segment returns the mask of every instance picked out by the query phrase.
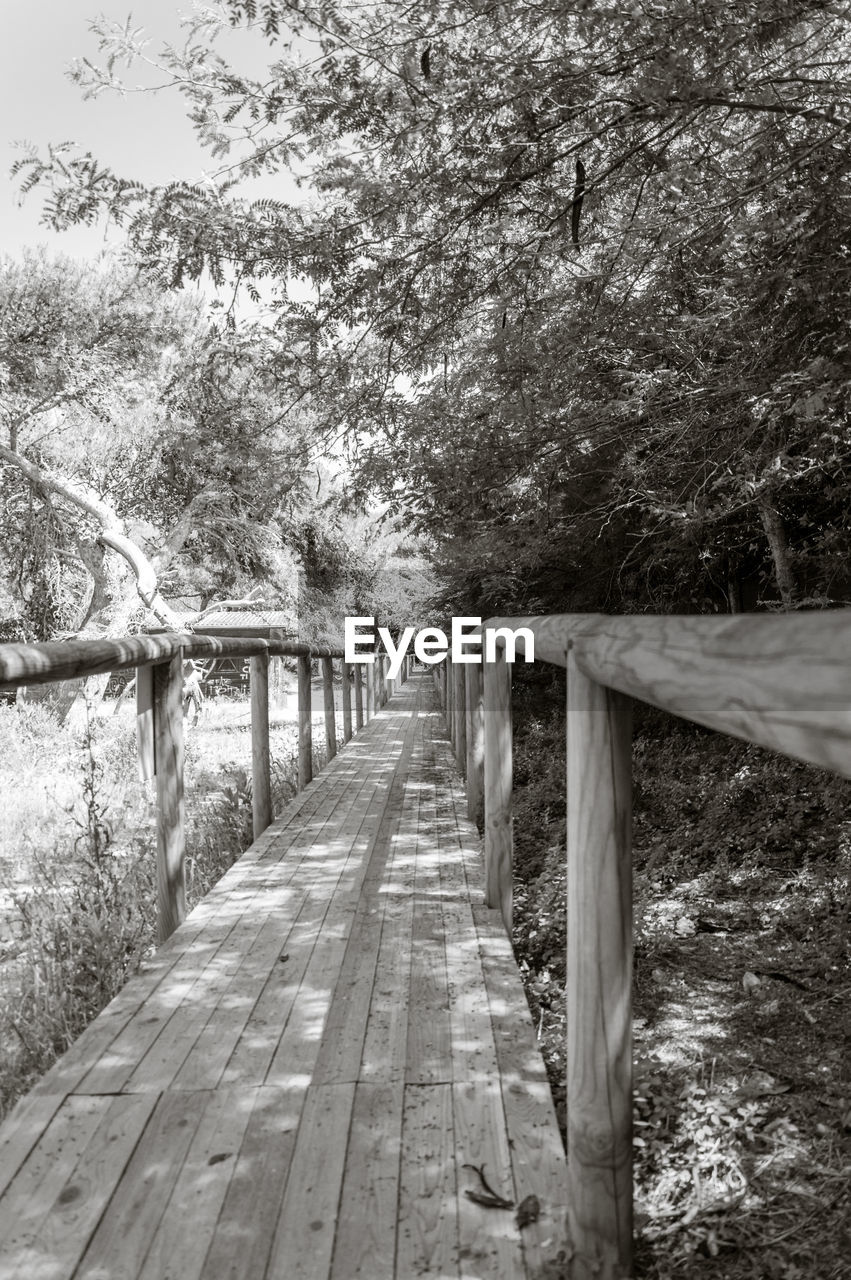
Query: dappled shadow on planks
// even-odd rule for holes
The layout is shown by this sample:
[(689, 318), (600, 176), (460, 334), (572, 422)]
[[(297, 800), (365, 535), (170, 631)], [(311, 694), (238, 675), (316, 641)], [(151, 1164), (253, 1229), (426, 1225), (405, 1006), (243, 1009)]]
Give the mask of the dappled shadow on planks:
[[(409, 683), (262, 836), (20, 1107), (0, 1133), (0, 1276), (52, 1277), (246, 1277), (407, 1279), (414, 1275), (505, 1278), (530, 1276), (563, 1246), (564, 1159), (546, 1080), (517, 971), (499, 914), (485, 907), (478, 836), (464, 817), (463, 791), (424, 678)], [(484, 1166), (493, 1186), (513, 1202), (535, 1193), (543, 1206), (538, 1222), (519, 1231), (512, 1211), (484, 1208), (464, 1193), (481, 1187), (468, 1165)]]

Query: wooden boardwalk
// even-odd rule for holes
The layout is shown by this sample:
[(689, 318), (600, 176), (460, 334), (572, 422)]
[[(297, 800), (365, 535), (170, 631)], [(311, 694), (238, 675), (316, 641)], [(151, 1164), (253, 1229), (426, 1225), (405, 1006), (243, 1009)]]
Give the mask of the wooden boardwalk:
[[(565, 1164), (547, 1083), (518, 974), (498, 912), (483, 907), (481, 856), (428, 676), (414, 676), (261, 837), (0, 1128), (0, 1278), (27, 1280), (192, 1280), (196, 1277), (298, 1280), (536, 1277), (564, 1246)], [(482, 1166), (493, 1190), (515, 1202), (535, 1194), (542, 1205), (538, 1221), (518, 1230), (513, 1211), (481, 1206), (464, 1193), (483, 1189), (470, 1166)]]

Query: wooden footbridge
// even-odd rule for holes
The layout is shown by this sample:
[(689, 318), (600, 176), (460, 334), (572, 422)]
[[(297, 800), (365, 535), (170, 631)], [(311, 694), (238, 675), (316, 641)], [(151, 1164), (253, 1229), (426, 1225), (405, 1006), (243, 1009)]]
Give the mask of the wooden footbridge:
[[(380, 662), (355, 681), (355, 715), (344, 697), (344, 750), (335, 755), (331, 651), (323, 651), (330, 763), (310, 780), (310, 651), (303, 647), (178, 635), (62, 645), (0, 646), (0, 688), (136, 666), (140, 758), (157, 777), (159, 898), (162, 945), (143, 973), (134, 978), (0, 1127), (0, 1280), (184, 1280), (207, 1278), (514, 1280), (615, 1280), (631, 1271), (631, 1077), (630, 696), (851, 776), (851, 610), (809, 615), (724, 618), (613, 618), (585, 615), (491, 621), (490, 627), (526, 628), (518, 647), (568, 669), (568, 1165), (508, 936), (511, 917), (511, 641), (505, 632), (496, 661), (412, 672), (395, 691)], [(251, 654), (255, 843), (196, 909), (184, 919), (181, 670), (185, 657)], [(283, 814), (270, 823), (267, 681), (269, 655), (294, 653), (300, 664), (301, 792)], [(484, 803), (484, 859), (473, 821)]]

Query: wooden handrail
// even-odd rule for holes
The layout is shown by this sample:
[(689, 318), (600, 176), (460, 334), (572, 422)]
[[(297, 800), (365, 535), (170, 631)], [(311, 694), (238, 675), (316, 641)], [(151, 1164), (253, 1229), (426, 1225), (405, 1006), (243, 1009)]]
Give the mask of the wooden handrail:
[(597, 682), (704, 725), (851, 777), (851, 608), (806, 613), (717, 616), (648, 616), (564, 615), (488, 619), (485, 627), (528, 627), (535, 636), (535, 657), (565, 667), (569, 649), (579, 669)]
[[(571, 1280), (609, 1280), (632, 1273), (632, 1009), (631, 698), (635, 697), (684, 718), (851, 777), (851, 608), (811, 613), (716, 616), (617, 616), (587, 614), (489, 618), (482, 629), (530, 630), (534, 638), (535, 658), (567, 668), (567, 846), (568, 850), (567, 1025), (568, 1230), (573, 1251), (568, 1270)], [(497, 638), (497, 662), (465, 666), (465, 687), (447, 662), (433, 672), (453, 746), (459, 751), (459, 700), (466, 701), (466, 768), (469, 815), (479, 820), (482, 794), (487, 905), (500, 909), (510, 934), (512, 909), (511, 740), (511, 668), (504, 660), (504, 642)], [(517, 637), (517, 654), (524, 656), (523, 637)]]
[[(225, 657), (250, 658), (253, 835), (256, 840), (272, 822), (268, 681), (269, 657), (295, 656), (298, 664), (299, 713), (299, 788), (313, 779), (311, 669), (313, 658), (321, 660), (325, 690), (327, 759), (336, 753), (333, 696), (333, 659), (343, 659), (343, 649), (279, 640), (215, 637), (181, 632), (94, 640), (0, 645), (0, 690), (86, 677), (110, 671), (136, 669), (137, 737), (140, 777), (156, 780), (158, 935), (163, 942), (183, 920), (185, 913), (185, 820), (183, 786), (183, 670), (186, 660)], [(351, 715), (344, 736), (351, 737)], [(344, 698), (349, 695), (347, 677), (344, 681)]]

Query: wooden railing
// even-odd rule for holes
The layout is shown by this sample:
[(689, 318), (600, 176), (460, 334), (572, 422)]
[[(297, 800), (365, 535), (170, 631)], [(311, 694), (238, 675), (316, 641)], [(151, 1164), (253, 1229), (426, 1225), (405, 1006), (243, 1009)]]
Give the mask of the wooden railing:
[[(158, 935), (163, 942), (185, 918), (184, 711), (184, 664), (188, 659), (250, 658), (253, 835), (255, 839), (272, 823), (269, 721), (269, 658), (296, 657), (298, 668), (298, 786), (303, 789), (313, 778), (311, 672), (313, 660), (319, 659), (323, 678), (326, 760), (332, 759), (338, 749), (333, 685), (335, 660), (341, 660), (344, 745), (353, 736), (350, 669), (341, 650), (282, 641), (216, 638), (192, 633), (172, 633), (163, 635), (26, 645), (0, 644), (0, 691), (136, 668), (136, 719), (140, 777), (156, 780)], [(367, 723), (392, 694), (392, 683), (385, 674), (389, 663), (386, 655), (376, 655), (376, 662), (366, 665), (366, 679), (362, 679), (361, 664), (354, 664), (355, 731)]]
[[(528, 628), (534, 636), (535, 658), (567, 668), (567, 1064), (568, 1226), (574, 1253), (569, 1274), (582, 1280), (632, 1274), (632, 1007), (631, 700), (633, 696), (682, 717), (851, 777), (851, 609), (815, 613), (688, 617), (569, 615), (488, 619), (485, 628)], [(483, 805), (487, 905), (500, 908), (510, 934), (512, 915), (512, 778), (511, 669), (500, 646), (495, 662), (477, 665), (446, 662), (434, 672), (459, 766), (466, 775), (469, 817), (480, 820)]]

